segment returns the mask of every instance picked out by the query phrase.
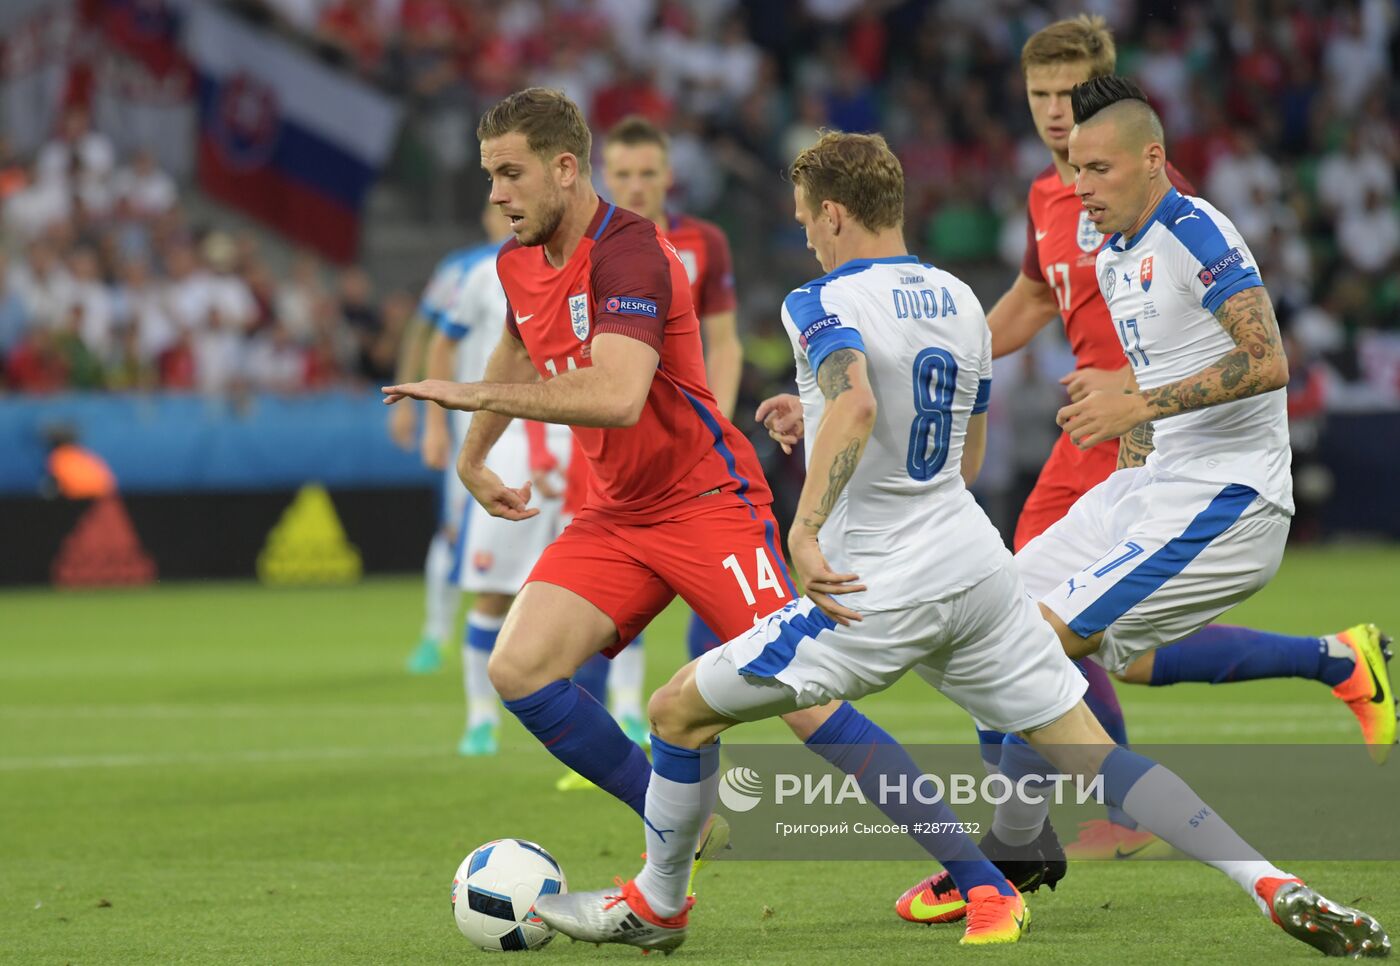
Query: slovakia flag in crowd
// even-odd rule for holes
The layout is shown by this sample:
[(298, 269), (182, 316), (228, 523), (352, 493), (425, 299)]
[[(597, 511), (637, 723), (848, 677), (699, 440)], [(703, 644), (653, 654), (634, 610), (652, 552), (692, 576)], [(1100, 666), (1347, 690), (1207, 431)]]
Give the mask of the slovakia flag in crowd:
[(199, 182), (211, 195), (248, 212), (295, 239), (341, 262), (355, 258), (363, 203), (393, 145), (402, 113), (395, 101), (357, 80), (327, 67), (288, 42), (255, 29), (207, 4), (195, 4), (188, 8), (185, 45), (196, 73), (200, 122), (198, 161)]

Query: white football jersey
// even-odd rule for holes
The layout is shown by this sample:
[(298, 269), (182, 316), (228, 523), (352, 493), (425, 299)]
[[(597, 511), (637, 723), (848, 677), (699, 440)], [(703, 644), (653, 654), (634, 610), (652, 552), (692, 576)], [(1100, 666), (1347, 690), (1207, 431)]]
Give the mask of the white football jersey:
[[(456, 343), (454, 379), (460, 382), (476, 382), (481, 380), (491, 353), (501, 337), (507, 305), (505, 294), (496, 274), (495, 259), (499, 246), (489, 243), (456, 255), (452, 263), (451, 290), (441, 294), (445, 299), (436, 319), (436, 326)], [(459, 442), (465, 438), (471, 414), (453, 410), (452, 415), (454, 434)]]
[[(1130, 243), (1117, 233), (1100, 250), (1096, 264), (1101, 291), (1139, 386), (1148, 390), (1184, 379), (1211, 366), (1236, 346), (1213, 315), (1232, 295), (1262, 284), (1254, 257), (1233, 224), (1208, 202), (1170, 189), (1148, 224)], [(1154, 424), (1154, 451), (1146, 464), (1159, 473), (1206, 482), (1247, 485), (1278, 507), (1292, 514), (1291, 459), (1284, 388), (1252, 397), (1159, 419)]]
[(455, 250), (449, 253), (438, 262), (422, 294), (418, 309), (421, 316), (434, 326), (442, 326), (443, 318), (456, 300), (463, 276), (474, 265), (494, 249), (484, 244), (473, 247)]
[[(439, 317), (438, 327), (456, 343), (456, 364), (455, 379), (460, 382), (476, 382), (482, 380), (488, 362), (504, 331), (508, 301), (496, 271), (497, 244), (487, 244), (473, 250), (458, 262), (459, 276), (453, 300)], [(549, 448), (555, 452), (569, 452), (572, 437), (569, 427), (557, 424), (546, 424)], [(514, 419), (496, 446), (525, 446), (524, 420)], [(452, 411), (453, 429), (459, 448), (470, 425), (471, 413)]]
[(991, 339), (983, 310), (970, 288), (957, 278), (909, 255), (849, 261), (829, 274), (793, 291), (784, 301), (782, 318), (794, 348), (808, 441), (815, 438), (826, 402), (817, 382), (817, 371), (832, 352), (847, 347), (863, 351), (879, 411), (865, 453), (821, 532), (820, 543), (829, 563), (839, 572), (858, 573), (869, 590), (841, 598), (856, 610), (880, 611), (943, 598), (973, 586), (1010, 560), (999, 534), (963, 484), (960, 464), (969, 416), (986, 411), (991, 376)]

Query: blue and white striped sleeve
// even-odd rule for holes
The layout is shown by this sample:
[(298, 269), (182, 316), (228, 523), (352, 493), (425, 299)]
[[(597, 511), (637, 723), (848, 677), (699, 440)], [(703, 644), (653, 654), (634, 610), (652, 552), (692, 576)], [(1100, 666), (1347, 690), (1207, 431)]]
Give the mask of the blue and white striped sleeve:
[(833, 352), (841, 348), (850, 348), (865, 353), (865, 346), (857, 325), (854, 312), (841, 304), (842, 300), (821, 282), (815, 282), (804, 288), (795, 289), (783, 302), (796, 332), (799, 350), (805, 353), (812, 372), (817, 374), (823, 361)]
[(989, 405), (992, 382), (992, 347), (990, 330), (983, 321), (983, 334), (979, 370), (979, 380), (972, 410), (973, 415), (981, 414), (987, 412)]
[(1226, 300), (1244, 290), (1263, 285), (1253, 258), (1239, 233), (1226, 219), (1214, 216), (1205, 210), (1193, 207), (1169, 214), (1166, 224), (1169, 232), (1185, 251), (1181, 261), (1186, 283), (1205, 310), (1214, 314)]

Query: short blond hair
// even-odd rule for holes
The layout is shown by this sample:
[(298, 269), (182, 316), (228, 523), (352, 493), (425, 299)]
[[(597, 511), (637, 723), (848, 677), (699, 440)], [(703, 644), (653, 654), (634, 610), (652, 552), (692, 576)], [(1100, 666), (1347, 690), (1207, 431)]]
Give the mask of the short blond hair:
[(1023, 74), (1033, 67), (1080, 62), (1089, 64), (1090, 78), (1112, 74), (1116, 66), (1116, 49), (1112, 34), (1102, 16), (1081, 14), (1076, 17), (1055, 22), (1035, 33), (1024, 44), (1021, 57)]
[(789, 173), (794, 185), (802, 188), (808, 205), (813, 212), (819, 211), (823, 201), (839, 202), (866, 230), (877, 231), (902, 225), (904, 212), (904, 177), (900, 162), (881, 135), (824, 131), (816, 143), (802, 152), (792, 163)]
[(639, 114), (633, 114), (625, 117), (614, 125), (605, 135), (604, 144), (605, 148), (617, 144), (630, 147), (650, 144), (658, 146), (666, 153), (669, 149), (669, 139), (666, 133), (651, 120)]
[(562, 153), (571, 153), (578, 159), (580, 171), (589, 171), (592, 135), (579, 107), (560, 90), (532, 87), (511, 94), (488, 109), (477, 125), (477, 136), (480, 141), (498, 138), (510, 133), (520, 133), (525, 136), (529, 149), (548, 163)]

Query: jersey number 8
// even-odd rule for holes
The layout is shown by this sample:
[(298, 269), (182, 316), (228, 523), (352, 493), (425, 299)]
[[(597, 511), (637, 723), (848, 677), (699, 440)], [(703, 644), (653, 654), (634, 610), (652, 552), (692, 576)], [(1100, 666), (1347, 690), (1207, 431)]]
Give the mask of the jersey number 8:
[(918, 353), (913, 366), (913, 383), (915, 416), (911, 426), (907, 465), (908, 474), (917, 481), (928, 481), (942, 469), (946, 461), (952, 426), (951, 412), (958, 368), (955, 360), (948, 351), (938, 348), (927, 348)]

